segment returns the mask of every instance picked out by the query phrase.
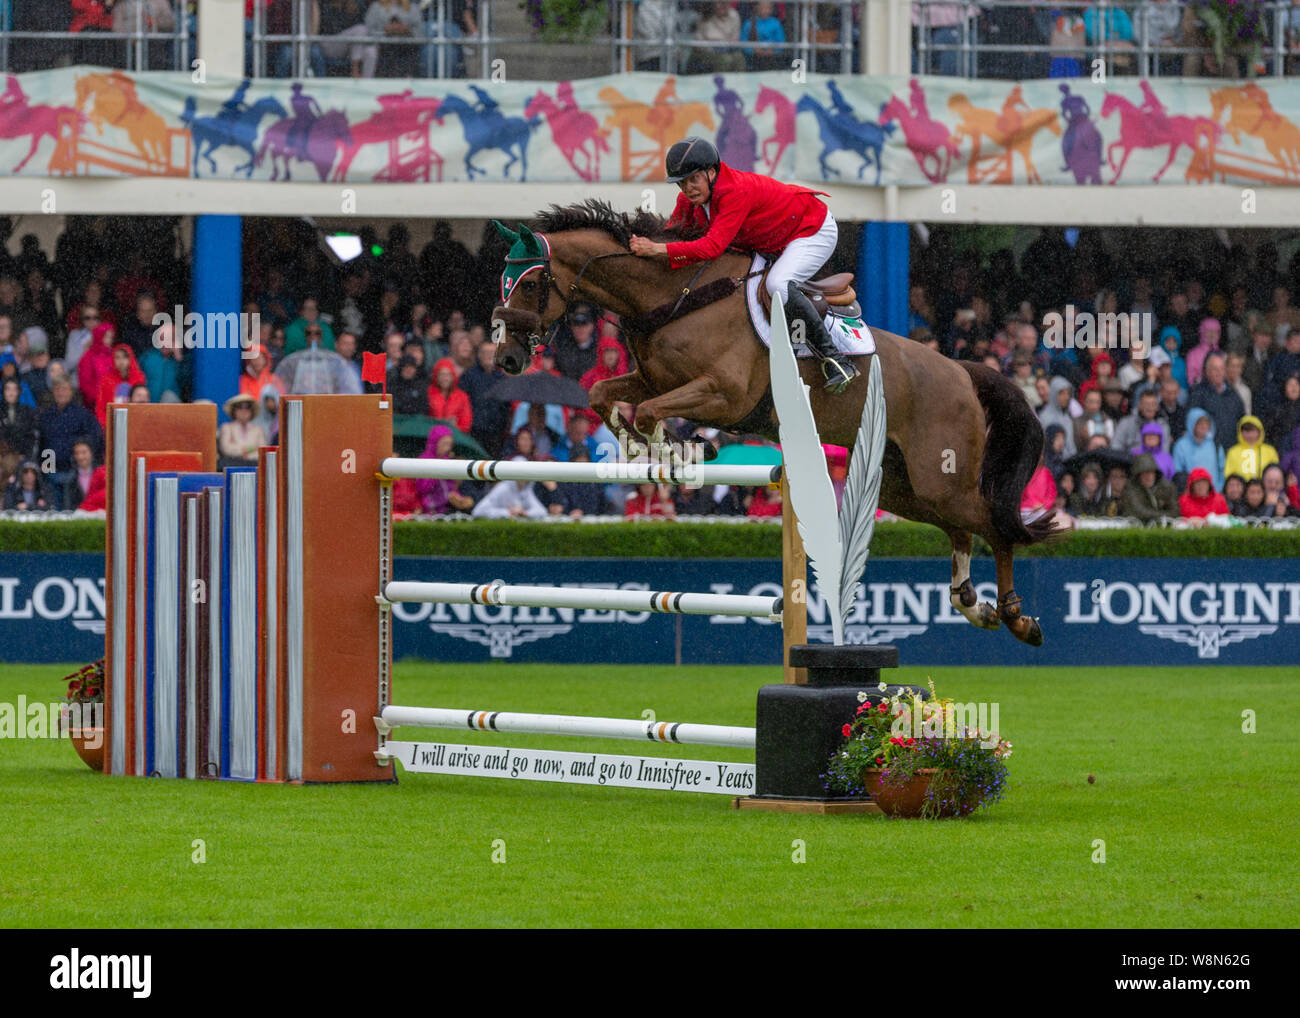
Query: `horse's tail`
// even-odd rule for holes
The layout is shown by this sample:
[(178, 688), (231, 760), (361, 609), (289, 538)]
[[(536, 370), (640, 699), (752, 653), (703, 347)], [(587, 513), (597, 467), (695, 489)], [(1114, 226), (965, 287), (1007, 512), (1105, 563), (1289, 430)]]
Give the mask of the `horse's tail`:
[(967, 370), (986, 417), (988, 428), (980, 479), (981, 494), (989, 505), (995, 531), (1006, 543), (1027, 545), (1043, 541), (1055, 532), (1055, 514), (1050, 512), (1028, 525), (1021, 519), (1020, 506), (1024, 490), (1038, 466), (1044, 444), (1044, 434), (1041, 424), (1018, 387), (999, 373), (981, 364), (959, 360), (960, 365)]
[(196, 114), (196, 102), (194, 96), (188, 96), (185, 101), (184, 108), (180, 116), (180, 121), (187, 126), (191, 126)]

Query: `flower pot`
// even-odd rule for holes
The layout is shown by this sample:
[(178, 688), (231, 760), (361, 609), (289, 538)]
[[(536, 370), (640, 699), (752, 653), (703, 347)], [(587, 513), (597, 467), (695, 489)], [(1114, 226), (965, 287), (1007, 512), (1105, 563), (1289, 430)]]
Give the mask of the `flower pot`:
[[(863, 772), (863, 785), (875, 803), (889, 816), (908, 818), (920, 817), (925, 809), (928, 791), (933, 778), (939, 771), (931, 767), (921, 770), (905, 784), (901, 786), (883, 780), (880, 771), (871, 768)], [(965, 802), (955, 803), (948, 802), (932, 810), (932, 815), (938, 817), (966, 816), (974, 810), (977, 804)]]
[(69, 735), (75, 750), (80, 758), (94, 771), (103, 773), (105, 747), (104, 732), (102, 728), (97, 728), (70, 729)]

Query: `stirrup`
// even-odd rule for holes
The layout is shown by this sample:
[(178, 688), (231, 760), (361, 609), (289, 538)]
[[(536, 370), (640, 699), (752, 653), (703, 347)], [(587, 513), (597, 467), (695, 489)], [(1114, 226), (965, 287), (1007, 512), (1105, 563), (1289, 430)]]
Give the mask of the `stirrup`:
[(826, 380), (824, 388), (833, 394), (841, 394), (859, 373), (854, 365), (842, 363), (834, 357), (826, 357), (820, 362), (823, 375)]

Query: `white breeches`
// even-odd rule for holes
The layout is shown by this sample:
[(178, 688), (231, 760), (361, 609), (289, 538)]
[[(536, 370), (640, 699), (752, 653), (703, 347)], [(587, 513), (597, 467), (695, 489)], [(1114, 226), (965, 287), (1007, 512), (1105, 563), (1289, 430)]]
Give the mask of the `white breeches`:
[(838, 227), (829, 211), (824, 222), (818, 232), (810, 236), (793, 240), (773, 264), (766, 278), (766, 288), (773, 299), (785, 304), (788, 285), (792, 282), (800, 283), (808, 281), (833, 255), (838, 240)]

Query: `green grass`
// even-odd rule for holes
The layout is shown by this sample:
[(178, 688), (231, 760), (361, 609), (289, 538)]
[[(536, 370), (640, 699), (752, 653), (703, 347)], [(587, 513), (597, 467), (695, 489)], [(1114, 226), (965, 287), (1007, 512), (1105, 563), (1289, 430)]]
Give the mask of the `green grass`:
[[(1300, 686), (1286, 669), (955, 669), (899, 669), (900, 679), (922, 681), (932, 673), (945, 696), (1000, 702), (1002, 732), (1015, 743), (1007, 798), (970, 820), (933, 822), (735, 812), (721, 796), (405, 774), (397, 785), (296, 787), (106, 778), (88, 771), (65, 741), (0, 741), (0, 927), (383, 926), (1290, 927), (1299, 904), (1295, 818), (1300, 812), (1300, 752), (1292, 727), (1300, 705)], [(638, 717), (647, 707), (664, 719), (752, 725), (754, 691), (776, 670), (510, 666), (399, 665), (395, 685), (400, 703)], [(58, 699), (64, 667), (10, 666), (0, 670), (0, 701)], [(496, 736), (494, 743), (636, 753), (631, 743)], [(701, 747), (658, 747), (663, 755), (742, 760), (746, 754)], [(459, 734), (406, 730), (398, 738), (459, 738)], [(1255, 710), (1258, 735), (1241, 733), (1244, 709)], [(506, 863), (491, 861), (496, 839), (505, 842)], [(1105, 864), (1093, 862), (1095, 838), (1105, 841)], [(806, 862), (792, 862), (795, 841), (803, 842)], [(191, 861), (201, 838), (207, 861)]]

